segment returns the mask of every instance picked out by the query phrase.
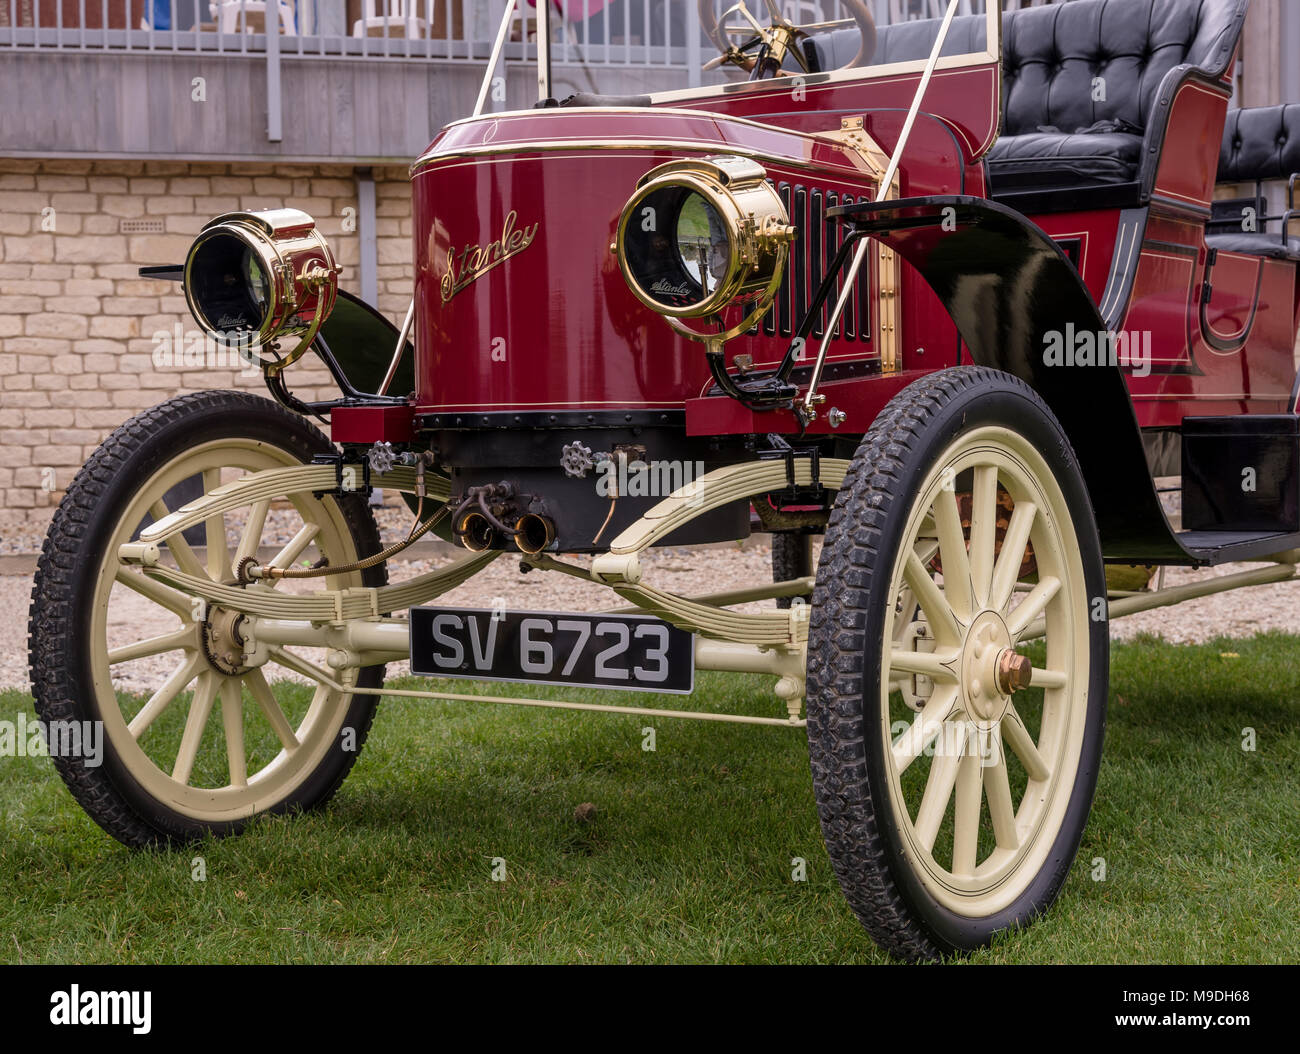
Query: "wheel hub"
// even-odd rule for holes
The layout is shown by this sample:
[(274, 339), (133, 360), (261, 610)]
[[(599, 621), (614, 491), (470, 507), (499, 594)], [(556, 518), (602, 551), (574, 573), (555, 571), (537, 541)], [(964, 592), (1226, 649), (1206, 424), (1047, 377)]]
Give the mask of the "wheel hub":
[(992, 729), (1000, 722), (1006, 711), (1012, 692), (1028, 685), (1029, 661), (1015, 652), (1011, 636), (1002, 617), (996, 612), (989, 610), (983, 612), (972, 621), (964, 643), (961, 664), (961, 689), (966, 712), (970, 720), (985, 728)]
[(202, 639), (206, 658), (213, 668), (227, 676), (239, 676), (252, 669), (244, 660), (246, 640), (243, 631), (245, 616), (241, 613), (220, 607), (210, 607), (202, 625)]

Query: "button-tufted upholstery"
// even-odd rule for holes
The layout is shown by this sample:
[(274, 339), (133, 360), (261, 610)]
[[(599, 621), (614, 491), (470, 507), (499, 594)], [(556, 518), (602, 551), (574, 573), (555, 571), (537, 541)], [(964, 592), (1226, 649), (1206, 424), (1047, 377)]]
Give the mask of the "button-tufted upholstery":
[[(1148, 135), (1160, 85), (1177, 67), (1192, 66), (1210, 76), (1220, 76), (1235, 51), (1247, 0), (1074, 0), (1006, 13), (1003, 18), (1003, 134), (987, 155), (992, 193), (1122, 184), (1138, 180), (1144, 162), (1155, 163), (1161, 135)], [(939, 24), (934, 20), (881, 27), (874, 64), (927, 58)], [(823, 69), (844, 63), (857, 52), (858, 30), (848, 29), (815, 37)], [(984, 47), (984, 15), (955, 18), (945, 53), (965, 53)]]
[(1237, 0), (1077, 0), (1067, 3), (1027, 9), (1008, 15), (1004, 21), (1004, 134), (987, 156), (993, 191), (1129, 182), (1138, 178), (1157, 92), (1171, 70), (1186, 64), (1216, 76), (1225, 68), (1236, 46), (1245, 7)]
[(1276, 106), (1234, 110), (1229, 112), (1220, 152), (1218, 178), (1219, 182), (1251, 182), (1287, 178), (1300, 171), (1300, 103)]
[[(1219, 157), (1218, 181), (1226, 183), (1250, 183), (1289, 178), (1300, 171), (1300, 103), (1229, 111)], [(1270, 233), (1263, 230), (1251, 231), (1217, 226), (1206, 237), (1207, 245), (1218, 250), (1289, 259), (1300, 259), (1300, 238), (1289, 237), (1284, 241), (1279, 233)], [(1215, 219), (1236, 219), (1243, 204), (1254, 208), (1257, 217), (1263, 216), (1267, 203), (1255, 197), (1215, 203)]]

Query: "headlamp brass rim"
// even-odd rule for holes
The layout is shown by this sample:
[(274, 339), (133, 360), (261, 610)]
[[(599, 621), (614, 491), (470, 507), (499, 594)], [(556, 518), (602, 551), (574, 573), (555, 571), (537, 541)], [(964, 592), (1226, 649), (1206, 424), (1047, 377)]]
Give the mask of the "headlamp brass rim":
[(193, 268), (199, 249), (207, 242), (219, 236), (233, 236), (256, 255), (257, 260), (267, 278), (269, 295), (260, 326), (253, 333), (252, 344), (257, 349), (267, 346), (273, 337), (275, 320), (281, 316), (281, 308), (286, 306), (283, 278), (282, 259), (277, 249), (273, 254), (267, 249), (274, 249), (274, 243), (267, 243), (253, 225), (229, 221), (206, 224), (193, 243), (187, 255), (183, 276), (183, 289), (190, 312), (207, 334), (215, 336), (229, 331), (207, 315), (194, 293)]
[[(733, 287), (739, 287), (741, 247), (739, 243), (739, 224), (731, 218), (741, 216), (740, 209), (726, 188), (718, 181), (693, 171), (677, 170), (642, 183), (624, 207), (618, 226), (616, 249), (620, 268), (633, 294), (645, 305), (658, 313), (671, 317), (701, 317), (714, 314), (735, 298)], [(724, 224), (728, 245), (727, 271), (713, 292), (696, 303), (678, 307), (664, 303), (643, 287), (628, 266), (626, 247), (627, 226), (635, 214), (638, 206), (654, 193), (671, 187), (684, 187), (699, 194), (719, 215)], [(674, 251), (678, 251), (674, 236)]]
[[(246, 346), (251, 362), (255, 356), (269, 374), (277, 373), (304, 354), (336, 303), (339, 266), (326, 240), (310, 215), (294, 208), (223, 214), (206, 223), (190, 247), (183, 270), (183, 288), (191, 314), (208, 335), (229, 341), (228, 328), (212, 317), (196, 292), (195, 267), (200, 249), (218, 236), (231, 237), (242, 247), (252, 253), (266, 281), (266, 296), (256, 327), (248, 326)], [(297, 343), (286, 355), (279, 355), (280, 341), (297, 338)], [(268, 360), (261, 353), (268, 351), (276, 358)]]
[[(730, 156), (676, 159), (651, 169), (638, 181), (637, 188), (621, 211), (613, 247), (624, 278), (635, 297), (682, 332), (681, 319), (718, 316), (722, 309), (742, 300), (753, 300), (758, 306), (757, 315), (767, 310), (779, 286), (795, 232), (784, 205), (769, 182), (764, 168), (751, 159)], [(698, 193), (717, 214), (725, 227), (729, 252), (726, 271), (712, 293), (696, 303), (680, 306), (664, 303), (644, 287), (631, 269), (627, 249), (627, 233), (640, 205), (654, 193), (674, 186)], [(686, 329), (686, 335), (706, 339)]]

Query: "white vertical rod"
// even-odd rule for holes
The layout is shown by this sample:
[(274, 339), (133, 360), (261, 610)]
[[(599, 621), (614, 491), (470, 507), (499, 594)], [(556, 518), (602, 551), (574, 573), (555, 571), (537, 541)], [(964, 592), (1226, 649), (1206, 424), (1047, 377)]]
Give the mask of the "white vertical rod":
[(472, 115), (479, 116), (483, 111), (492, 82), (497, 73), (502, 49), (509, 31), (516, 0), (508, 0), (497, 34)]
[(550, 0), (537, 0), (536, 10), (537, 16), (538, 80), (538, 101), (544, 101), (551, 97), (551, 65)]
[[(894, 151), (879, 186), (875, 201), (880, 204), (887, 198), (925, 94), (937, 64), (959, 1), (951, 0), (925, 68)], [(815, 413), (815, 397), (831, 339), (847, 301), (853, 290), (858, 273), (872, 239), (863, 237), (856, 249), (843, 286), (831, 316), (828, 320), (804, 400), (805, 412)]]

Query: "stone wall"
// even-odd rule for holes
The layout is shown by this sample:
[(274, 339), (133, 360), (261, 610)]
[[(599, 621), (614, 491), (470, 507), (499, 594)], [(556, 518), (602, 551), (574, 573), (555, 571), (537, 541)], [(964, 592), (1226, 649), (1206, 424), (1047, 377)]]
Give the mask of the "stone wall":
[[(181, 392), (220, 387), (245, 387), (264, 392), (260, 373), (198, 365), (157, 366), (160, 335), (196, 331), (178, 284), (139, 278), (138, 266), (182, 262), (192, 238), (210, 217), (228, 211), (292, 205), (313, 214), (343, 266), (341, 287), (360, 293), (357, 178), (351, 166), (262, 165), (129, 161), (31, 161), (0, 158), (0, 525), (47, 521), (73, 474), (108, 433), (134, 413)], [(375, 168), (379, 309), (400, 325), (411, 293), (411, 217), (406, 168)], [(328, 373), (307, 358), (289, 371), (291, 389), (310, 399), (330, 395)]]

